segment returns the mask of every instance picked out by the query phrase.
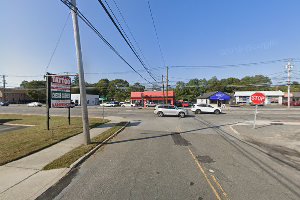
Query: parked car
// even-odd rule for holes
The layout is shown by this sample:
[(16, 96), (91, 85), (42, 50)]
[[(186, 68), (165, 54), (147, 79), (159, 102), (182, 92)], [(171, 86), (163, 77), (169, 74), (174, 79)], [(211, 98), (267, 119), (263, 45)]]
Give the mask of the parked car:
[(195, 104), (191, 109), (192, 112), (195, 112), (195, 114), (206, 113), (213, 113), (218, 114), (222, 113), (222, 112), (221, 108), (217, 107), (214, 107), (208, 104), (209, 105), (203, 104)]
[(188, 107), (192, 106), (192, 103), (188, 102), (189, 101), (185, 101), (181, 103), (182, 105), (182, 107)]
[(107, 103), (100, 104), (100, 106), (107, 107), (115, 107), (119, 105), (119, 103), (115, 102), (105, 102)]
[[(290, 106), (300, 106), (300, 101), (291, 101), (290, 104)], [(288, 102), (284, 102), (281, 104), (287, 106), (288, 104)]]
[(72, 101), (71, 100), (70, 107), (70, 108), (74, 108), (75, 107), (75, 103)]
[(126, 102), (122, 104), (121, 107), (135, 107), (135, 104), (133, 104), (129, 102)]
[(183, 118), (188, 115), (188, 111), (186, 109), (182, 109), (172, 105), (157, 105), (154, 110), (154, 114), (156, 114), (160, 117), (167, 116), (178, 116), (182, 118)]
[(0, 102), (0, 106), (9, 106), (9, 102)]
[(146, 107), (155, 107), (157, 105), (153, 102), (148, 102), (150, 103), (146, 103)]
[(39, 102), (30, 102), (32, 103), (28, 103), (27, 106), (30, 107), (40, 107), (43, 105)]

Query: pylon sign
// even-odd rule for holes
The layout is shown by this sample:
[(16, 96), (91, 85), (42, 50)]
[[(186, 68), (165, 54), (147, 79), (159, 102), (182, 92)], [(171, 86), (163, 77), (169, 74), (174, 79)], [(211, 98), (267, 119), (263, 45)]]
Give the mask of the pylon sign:
[(50, 81), (50, 107), (53, 108), (65, 108), (70, 107), (71, 101), (71, 78), (67, 76), (51, 76)]

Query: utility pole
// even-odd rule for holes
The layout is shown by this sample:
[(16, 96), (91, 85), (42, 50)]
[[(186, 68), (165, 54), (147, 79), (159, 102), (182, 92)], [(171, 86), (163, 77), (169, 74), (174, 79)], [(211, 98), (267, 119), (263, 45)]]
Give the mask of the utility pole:
[(291, 82), (290, 84), (291, 74), (291, 70), (293, 66), (292, 67), (291, 62), (288, 62), (288, 64), (286, 66), (288, 74), (288, 83), (287, 81), (288, 87), (288, 109), (290, 109), (290, 88)]
[(164, 76), (162, 74), (162, 85), (163, 97), (163, 101), (165, 104), (165, 99), (164, 86), (164, 79), (163, 78)]
[(73, 22), (74, 36), (76, 48), (77, 62), (78, 69), (79, 73), (79, 82), (80, 94), (82, 110), (82, 118), (83, 128), (84, 140), (85, 144), (89, 144), (91, 142), (90, 137), (89, 126), (88, 111), (87, 106), (86, 89), (85, 85), (84, 72), (82, 58), (81, 47), (79, 30), (77, 14), (76, 0), (71, 0), (72, 6), (72, 10), (71, 8)]
[(166, 79), (166, 104), (168, 104), (168, 80), (169, 82), (168, 77), (168, 69), (169, 69), (167, 65)]
[(6, 76), (7, 75), (2, 75), (3, 83), (3, 102), (6, 102), (6, 96), (5, 92), (6, 86), (6, 78), (5, 80)]

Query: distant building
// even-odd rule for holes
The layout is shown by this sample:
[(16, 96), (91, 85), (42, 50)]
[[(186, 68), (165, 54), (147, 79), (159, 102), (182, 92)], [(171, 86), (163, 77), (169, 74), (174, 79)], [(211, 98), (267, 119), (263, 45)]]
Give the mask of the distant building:
[(220, 108), (222, 104), (228, 104), (231, 98), (231, 96), (229, 94), (218, 91), (214, 91), (216, 92), (211, 92), (202, 94), (201, 96), (197, 97), (197, 104), (217, 104)]
[[(293, 101), (300, 101), (300, 92), (291, 92), (290, 95), (290, 100)], [(284, 93), (283, 100), (283, 102), (287, 102), (288, 100), (288, 93)]]
[(4, 93), (4, 89), (2, 88), (0, 88), (0, 101), (9, 101), (7, 102), (12, 103), (19, 104), (26, 103), (30, 102), (31, 99), (30, 98), (27, 94), (27, 91), (21, 88), (6, 88), (5, 91), (5, 95)]
[(145, 107), (148, 105), (153, 104), (164, 104), (166, 103), (167, 95), (168, 97), (168, 104), (174, 105), (175, 101), (175, 92), (173, 91), (168, 91), (168, 96), (165, 90), (165, 92), (161, 91), (145, 91), (143, 92), (131, 92), (131, 103)]
[[(87, 104), (88, 106), (97, 105), (99, 104), (99, 95), (95, 95), (87, 94), (86, 97)], [(71, 94), (71, 101), (75, 103), (75, 105), (81, 105), (80, 94)]]
[(282, 91), (236, 91), (234, 95), (236, 99), (236, 103), (239, 104), (251, 104), (251, 95), (257, 92), (263, 93), (266, 97), (264, 104), (273, 104), (282, 105), (283, 98), (284, 94)]

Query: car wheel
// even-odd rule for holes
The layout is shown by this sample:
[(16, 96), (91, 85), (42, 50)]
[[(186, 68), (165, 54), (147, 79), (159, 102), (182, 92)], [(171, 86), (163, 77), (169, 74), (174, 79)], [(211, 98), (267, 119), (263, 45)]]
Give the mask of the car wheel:
[(201, 112), (200, 108), (199, 110), (198, 108), (195, 112), (195, 114), (200, 114)]
[(216, 114), (220, 114), (220, 111), (219, 110), (215, 110), (214, 113)]
[(161, 112), (159, 112), (156, 114), (160, 117), (163, 117), (164, 116), (163, 112), (159, 111)]
[(185, 113), (184, 112), (180, 112), (179, 115), (179, 117), (184, 118), (185, 117)]

